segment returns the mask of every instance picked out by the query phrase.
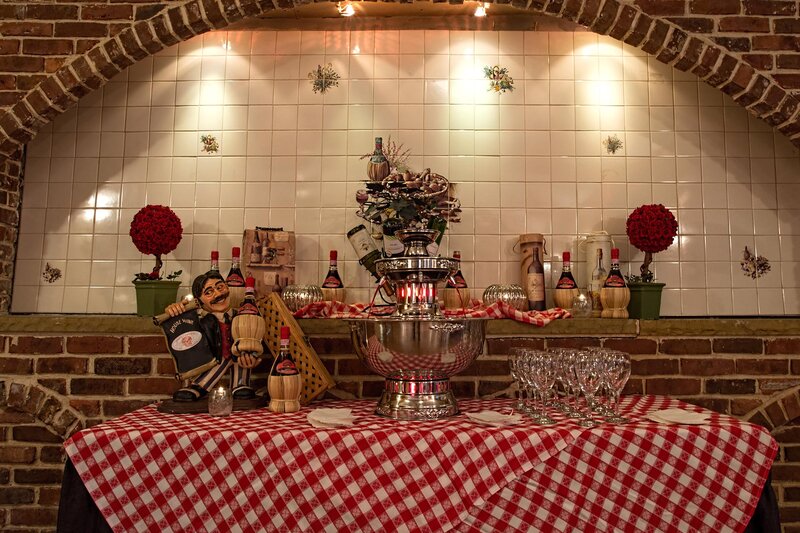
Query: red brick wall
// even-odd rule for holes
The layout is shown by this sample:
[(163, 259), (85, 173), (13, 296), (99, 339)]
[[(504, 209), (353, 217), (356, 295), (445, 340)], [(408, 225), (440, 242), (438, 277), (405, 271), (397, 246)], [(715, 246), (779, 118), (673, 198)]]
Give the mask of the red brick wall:
[[(19, 168), (24, 144), (31, 140), (41, 127), (122, 70), (153, 53), (204, 32), (269, 11), (294, 7), (295, 0), (176, 0), (169, 2), (131, 2), (97, 3), (56, 1), (44, 3), (3, 3), (0, 7), (0, 164), (11, 160), (13, 168), (0, 168), (0, 313), (8, 312), (21, 187)], [(800, 145), (800, 115), (797, 96), (800, 91), (800, 13), (797, 2), (782, 0), (576, 0), (514, 0), (511, 5), (536, 13), (544, 13), (578, 23), (598, 33), (606, 34), (639, 48), (682, 71), (689, 71), (727, 94)]]
[[(172, 376), (174, 367), (160, 335), (53, 336), (38, 337), (14, 334), (0, 338), (0, 447), (0, 530), (52, 528), (55, 523), (60, 478), (63, 465), (62, 440), (73, 432), (130, 411), (169, 394), (177, 386)], [(653, 337), (626, 338), (501, 336), (488, 338), (486, 354), (452, 381), (460, 397), (477, 397), (501, 391), (510, 384), (506, 357), (510, 347), (524, 345), (536, 347), (604, 345), (631, 352), (634, 370), (627, 389), (629, 393), (669, 394), (715, 410), (753, 420), (772, 428), (781, 449), (772, 473), (786, 531), (800, 532), (800, 336), (763, 338)], [(310, 339), (341, 388), (361, 397), (377, 397), (382, 387), (382, 379), (369, 373), (355, 357), (349, 337), (327, 336)]]

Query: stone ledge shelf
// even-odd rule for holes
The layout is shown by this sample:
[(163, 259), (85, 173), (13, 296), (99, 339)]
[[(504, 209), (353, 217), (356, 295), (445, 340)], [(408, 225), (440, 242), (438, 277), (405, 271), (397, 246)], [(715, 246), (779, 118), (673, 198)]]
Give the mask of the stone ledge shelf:
[[(567, 336), (636, 337), (712, 336), (735, 337), (760, 336), (795, 336), (800, 334), (800, 318), (795, 317), (779, 318), (733, 318), (680, 318), (649, 321), (614, 319), (579, 319), (557, 320), (541, 328), (506, 319), (490, 320), (487, 326), (487, 336), (507, 336), (511, 335), (548, 337)], [(0, 332), (11, 333), (60, 334), (66, 333), (147, 334), (160, 333), (160, 329), (153, 324), (151, 318), (125, 315), (0, 315)], [(300, 319), (299, 323), (305, 333), (310, 336), (347, 335), (349, 331), (346, 322), (336, 319)]]

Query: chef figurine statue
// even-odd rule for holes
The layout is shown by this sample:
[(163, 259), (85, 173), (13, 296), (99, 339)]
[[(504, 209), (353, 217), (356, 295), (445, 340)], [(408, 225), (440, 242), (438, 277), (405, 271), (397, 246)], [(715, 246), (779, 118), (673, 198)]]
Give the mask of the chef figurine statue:
[[(231, 353), (232, 340), (231, 325), (235, 311), (231, 307), (230, 293), (227, 284), (218, 271), (210, 271), (195, 278), (192, 285), (192, 295), (200, 302), (202, 310), (198, 310), (202, 332), (209, 344), (218, 364), (197, 377), (187, 386), (179, 389), (173, 395), (173, 400), (180, 402), (190, 402), (204, 398), (226, 372), (228, 369), (232, 369), (231, 383), (234, 399), (252, 399), (256, 397), (254, 389), (250, 385), (251, 372), (261, 359), (253, 355), (243, 353), (237, 357)], [(185, 301), (168, 305), (164, 311), (174, 317), (186, 312)]]

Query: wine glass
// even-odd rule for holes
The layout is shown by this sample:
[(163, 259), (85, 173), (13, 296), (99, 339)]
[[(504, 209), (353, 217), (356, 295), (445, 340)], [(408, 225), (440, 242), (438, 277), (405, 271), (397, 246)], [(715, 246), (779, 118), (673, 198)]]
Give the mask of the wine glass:
[(509, 364), (511, 377), (512, 377), (517, 385), (518, 398), (514, 408), (519, 411), (525, 411), (524, 394), (524, 385), (521, 378), (521, 373), (522, 371), (520, 362), (523, 356), (523, 348), (510, 348)]
[(562, 411), (569, 417), (577, 418), (581, 414), (577, 408), (577, 398), (578, 384), (574, 369), (574, 361), (575, 355), (573, 350), (562, 348), (551, 348), (550, 351), (555, 355), (556, 359), (557, 378), (561, 383), (564, 388), (566, 397), (564, 402), (560, 403)]
[(591, 294), (584, 290), (580, 290), (578, 294), (573, 299), (570, 309), (570, 313), (576, 318), (587, 318), (592, 316), (593, 303)]
[(579, 425), (586, 427), (592, 427), (596, 425), (591, 416), (594, 405), (594, 396), (598, 389), (602, 378), (602, 374), (601, 363), (597, 354), (592, 352), (582, 351), (576, 358), (574, 365), (579, 387), (584, 396), (586, 404), (586, 416), (578, 421)]
[(555, 361), (552, 354), (544, 351), (534, 350), (531, 355), (530, 362), (530, 367), (534, 385), (541, 400), (541, 404), (542, 408), (539, 416), (537, 422), (544, 425), (554, 424), (556, 421), (546, 414), (546, 404), (545, 399), (554, 385), (555, 381), (556, 373)]
[(605, 418), (607, 421), (618, 424), (623, 424), (631, 421), (619, 414), (619, 403), (621, 391), (623, 390), (630, 376), (631, 370), (631, 363), (628, 354), (618, 351), (610, 351), (606, 366), (607, 372), (607, 379), (611, 392), (613, 401), (612, 406), (613, 414)]

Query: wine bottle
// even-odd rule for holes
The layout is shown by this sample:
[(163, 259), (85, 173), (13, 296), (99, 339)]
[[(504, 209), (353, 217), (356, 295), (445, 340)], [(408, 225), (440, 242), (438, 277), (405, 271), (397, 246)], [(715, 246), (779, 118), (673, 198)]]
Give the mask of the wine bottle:
[(226, 278), (226, 282), (229, 288), (232, 308), (235, 308), (239, 306), (245, 295), (245, 281), (240, 268), (240, 255), (241, 251), (239, 247), (232, 247), (232, 261), (231, 268)]
[(571, 255), (569, 251), (564, 251), (562, 255), (562, 262), (563, 260), (562, 272), (556, 286), (556, 290), (563, 289), (573, 289), (577, 288), (577, 284), (571, 272), (571, 267), (570, 263)]
[(267, 387), (270, 397), (269, 410), (278, 413), (289, 413), (298, 411), (300, 407), (299, 401), (302, 385), (302, 380), (299, 370), (291, 356), (290, 347), (290, 327), (282, 326), (280, 330), (280, 349), (269, 375)]
[(458, 261), (458, 268), (455, 274), (447, 279), (445, 288), (442, 292), (444, 308), (452, 310), (464, 308), (466, 306), (468, 307), (471, 301), (471, 295), (466, 281), (464, 277), (460, 266), (461, 262), (461, 253), (457, 250), (453, 250), (453, 259)]
[(397, 257), (402, 255), (404, 251), (404, 246), (395, 235), (396, 231), (403, 229), (403, 222), (398, 218), (389, 218), (383, 222), (383, 239), (384, 257)]
[(571, 265), (570, 263), (571, 255), (569, 251), (564, 251), (562, 255), (562, 271), (555, 288), (553, 295), (554, 304), (558, 307), (564, 309), (571, 309), (574, 298), (580, 294), (575, 280), (571, 272)]
[(219, 273), (220, 270), (219, 265), (219, 250), (211, 250), (211, 260), (209, 272), (215, 272)]
[(546, 310), (545, 288), (544, 281), (544, 267), (539, 256), (539, 248), (534, 246), (533, 251), (532, 261), (528, 269), (527, 276), (527, 295), (530, 309), (538, 311)]
[(330, 263), (329, 270), (322, 284), (322, 288), (335, 289), (339, 289), (345, 287), (338, 272), (338, 254), (337, 250), (330, 250), (329, 259), (330, 257)]
[(254, 240), (251, 245), (250, 250), (250, 258), (249, 260), (250, 264), (257, 264), (262, 262), (262, 254), (261, 243), (259, 237), (257, 229), (254, 233), (255, 233)]
[(446, 286), (448, 288), (467, 288), (468, 286), (460, 268), (461, 253), (457, 250), (453, 252), (453, 258), (459, 261), (459, 268), (457, 272), (451, 277), (453, 278), (448, 278)]
[(279, 274), (275, 273), (275, 282), (270, 291), (279, 295), (282, 293), (282, 287), (280, 283)]
[(447, 226), (447, 220), (441, 217), (436, 216), (431, 218), (428, 224), (428, 229), (433, 229), (439, 231), (434, 241), (427, 245), (427, 251), (430, 256), (437, 256), (439, 247)]
[(602, 248), (597, 248), (596, 253), (596, 265), (592, 272), (590, 287), (593, 302), (592, 315), (594, 317), (601, 317), (602, 305), (600, 297), (600, 292), (604, 284), (607, 274), (607, 273), (603, 265), (603, 252)]
[(245, 282), (245, 295), (241, 304), (238, 309), (238, 315), (260, 315), (255, 296), (255, 280), (252, 276), (248, 276)]
[(390, 173), (390, 168), (389, 163), (385, 156), (382, 149), (382, 137), (375, 137), (375, 148), (373, 153), (368, 162), (368, 170), (367, 174), (369, 179), (374, 182), (378, 182), (387, 177)]
[(243, 289), (245, 293), (242, 303), (238, 306), (238, 310), (232, 320), (231, 327), (231, 333), (234, 342), (231, 347), (231, 353), (236, 356), (245, 355), (261, 356), (263, 352), (263, 345), (262, 340), (266, 332), (266, 325), (257, 305), (255, 293), (255, 280), (252, 276), (248, 276)]
[(609, 273), (605, 280), (603, 287), (610, 288), (617, 288), (626, 286), (625, 280), (620, 270), (619, 263), (619, 248), (611, 248), (611, 264)]
[(377, 249), (365, 226), (362, 223), (347, 232), (347, 237), (353, 248), (358, 256), (359, 263), (367, 269), (376, 279), (380, 279), (377, 270), (375, 262), (381, 258), (381, 254)]

